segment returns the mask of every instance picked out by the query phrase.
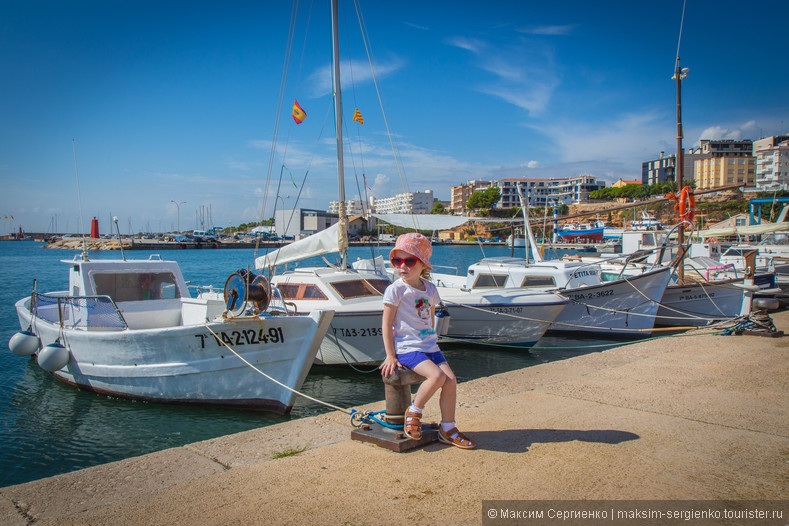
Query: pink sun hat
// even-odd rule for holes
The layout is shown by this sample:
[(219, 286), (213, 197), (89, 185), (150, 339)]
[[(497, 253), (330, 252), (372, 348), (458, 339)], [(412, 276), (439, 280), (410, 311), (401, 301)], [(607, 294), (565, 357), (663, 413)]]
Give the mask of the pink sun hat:
[(423, 235), (418, 233), (407, 233), (398, 236), (395, 246), (390, 252), (389, 256), (390, 260), (396, 250), (401, 250), (410, 254), (418, 258), (427, 268), (432, 270), (429, 260), (432, 253), (432, 247), (430, 239)]

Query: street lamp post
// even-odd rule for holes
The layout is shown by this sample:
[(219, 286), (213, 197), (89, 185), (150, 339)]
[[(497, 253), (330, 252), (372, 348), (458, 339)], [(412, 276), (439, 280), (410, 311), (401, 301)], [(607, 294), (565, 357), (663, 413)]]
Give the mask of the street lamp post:
[[(677, 56), (675, 71), (671, 79), (676, 81), (677, 104), (677, 152), (675, 172), (675, 179), (678, 195), (682, 190), (682, 185), (684, 173), (684, 152), (682, 144), (683, 137), (683, 133), (681, 111), (681, 90), (682, 80), (687, 76), (688, 68), (680, 68), (680, 57)], [(684, 226), (681, 222), (678, 229), (678, 242), (681, 248), (684, 239)], [(684, 266), (680, 264), (677, 268), (678, 279), (680, 283), (684, 283)]]
[(186, 204), (186, 202), (180, 202), (180, 203), (173, 200), (170, 201), (175, 204), (176, 204), (177, 210), (177, 228), (179, 235), (180, 233), (180, 204)]

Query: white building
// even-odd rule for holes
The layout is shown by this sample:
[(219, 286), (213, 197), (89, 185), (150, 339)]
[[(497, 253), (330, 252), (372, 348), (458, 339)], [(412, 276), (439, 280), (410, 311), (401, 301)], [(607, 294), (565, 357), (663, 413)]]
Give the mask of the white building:
[(376, 199), (371, 197), (374, 212), (382, 214), (393, 213), (399, 213), (428, 214), (432, 210), (435, 201), (432, 190), (427, 190), (424, 192), (411, 192), (399, 194), (393, 197)]
[(591, 175), (582, 175), (573, 177), (556, 179), (503, 179), (495, 182), (501, 192), (501, 199), (495, 207), (502, 208), (508, 208), (520, 206), (520, 201), (517, 188), (521, 188), (524, 196), (528, 201), (529, 206), (541, 207), (568, 204), (576, 204), (587, 200), (590, 192), (606, 187), (605, 182)]
[[(363, 200), (346, 200), (346, 216), (360, 216), (368, 218), (372, 210), (372, 204), (365, 204)], [(339, 214), (339, 201), (331, 201), (328, 213)], [(374, 198), (370, 197), (371, 203)]]
[(789, 190), (789, 136), (774, 136), (753, 141), (753, 154), (756, 158), (756, 190), (761, 191)]

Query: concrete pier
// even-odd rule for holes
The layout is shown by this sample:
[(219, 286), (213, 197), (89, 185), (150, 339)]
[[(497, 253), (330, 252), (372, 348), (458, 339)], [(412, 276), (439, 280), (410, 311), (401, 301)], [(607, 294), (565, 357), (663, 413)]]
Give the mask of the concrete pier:
[[(349, 417), (336, 412), (206, 441), (46, 479), (0, 489), (0, 524), (79, 524), (180, 525), (211, 524), (417, 524), (480, 524), (483, 499), (666, 499), (789, 500), (789, 338), (697, 334), (653, 340), (459, 384), (458, 427), (480, 444), (477, 450), (465, 451), (438, 443), (403, 454), (350, 440)], [(778, 330), (789, 331), (789, 312), (772, 314)], [(440, 419), (436, 399), (426, 407), (425, 421)], [(294, 456), (272, 459), (272, 455), (290, 448), (307, 448)], [(383, 409), (382, 401), (361, 409)]]

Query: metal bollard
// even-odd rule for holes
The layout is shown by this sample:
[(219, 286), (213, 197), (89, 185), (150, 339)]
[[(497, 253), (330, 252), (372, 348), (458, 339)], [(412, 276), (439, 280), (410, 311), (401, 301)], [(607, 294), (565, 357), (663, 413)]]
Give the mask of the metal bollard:
[(423, 382), (426, 378), (406, 368), (398, 368), (390, 376), (382, 378), (385, 385), (385, 394), (386, 410), (384, 419), (388, 423), (398, 425), (404, 424), (405, 413), (411, 403), (411, 385)]

